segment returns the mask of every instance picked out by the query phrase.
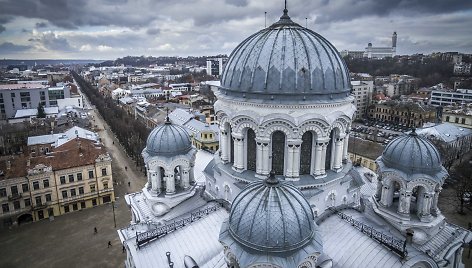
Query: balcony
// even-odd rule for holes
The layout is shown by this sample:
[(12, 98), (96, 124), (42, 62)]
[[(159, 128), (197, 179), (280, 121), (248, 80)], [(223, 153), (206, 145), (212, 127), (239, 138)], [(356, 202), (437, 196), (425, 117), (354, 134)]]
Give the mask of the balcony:
[(9, 196), (8, 195), (8, 200), (10, 201), (14, 201), (19, 199), (22, 198), (22, 194), (20, 193), (15, 193), (17, 194), (13, 194)]
[(50, 202), (47, 202), (43, 203), (37, 204), (33, 206), (33, 210), (38, 210), (47, 208), (49, 206)]

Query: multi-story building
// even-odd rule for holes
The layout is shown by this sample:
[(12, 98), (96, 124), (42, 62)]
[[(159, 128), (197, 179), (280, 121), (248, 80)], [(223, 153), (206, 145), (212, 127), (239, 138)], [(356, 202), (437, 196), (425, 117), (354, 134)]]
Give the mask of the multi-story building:
[(468, 107), (452, 107), (454, 106), (444, 107), (444, 108), (442, 112), (442, 122), (448, 122), (460, 127), (471, 128), (472, 128), (472, 105), (468, 105)]
[(17, 110), (22, 109), (37, 109), (40, 103), (45, 107), (57, 106), (57, 100), (59, 99), (70, 98), (70, 90), (68, 86), (54, 87), (48, 87), (42, 84), (26, 83), (20, 84), (10, 84), (0, 85), (0, 120), (4, 120), (15, 116)]
[(351, 81), (351, 83), (352, 93), (355, 99), (354, 100), (357, 109), (355, 115), (356, 118), (361, 118), (367, 115), (368, 107), (371, 104), (372, 100), (372, 95), (374, 86), (373, 81)]
[(410, 102), (391, 101), (387, 101), (382, 103), (378, 103), (371, 106), (369, 112), (369, 117), (372, 119), (380, 120), (396, 124), (400, 124), (404, 125), (408, 127), (422, 127), (424, 123), (429, 122), (435, 122), (437, 118), (437, 112), (435, 107), (427, 106), (418, 103)]
[(467, 103), (472, 103), (472, 89), (459, 89), (456, 91), (434, 90), (431, 93), (431, 105), (450, 106), (448, 105)]
[(42, 155), (34, 157), (25, 154), (15, 158), (0, 162), (0, 203), (2, 207), (0, 214), (0, 220), (3, 225), (20, 224), (27, 221), (37, 221), (42, 219), (60, 215), (74, 211), (92, 207), (114, 201), (114, 194), (111, 164), (111, 158), (104, 148), (92, 141), (80, 138), (76, 138), (50, 151), (47, 155)]
[(207, 66), (206, 70), (208, 75), (217, 76), (221, 75), (223, 71), (224, 66), (227, 60), (227, 58), (219, 57), (217, 58), (211, 58), (207, 59)]
[(471, 68), (472, 64), (471, 63), (467, 63), (462, 62), (454, 64), (454, 68), (453, 71), (454, 75), (470, 75), (471, 73)]
[(365, 49), (364, 56), (365, 58), (374, 59), (381, 59), (389, 57), (393, 57), (397, 54), (396, 53), (397, 33), (395, 31), (392, 36), (392, 46), (390, 47), (373, 47), (372, 43), (368, 43), (368, 45)]

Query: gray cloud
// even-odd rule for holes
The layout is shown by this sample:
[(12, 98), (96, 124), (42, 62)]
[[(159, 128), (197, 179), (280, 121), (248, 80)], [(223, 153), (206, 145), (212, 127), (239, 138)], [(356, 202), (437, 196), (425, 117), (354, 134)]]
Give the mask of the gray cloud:
[(0, 33), (4, 32), (6, 29), (3, 25), (0, 25)]
[(234, 6), (244, 7), (248, 5), (248, 0), (225, 0), (226, 3)]
[(161, 34), (159, 33), (162, 31), (158, 28), (151, 28), (147, 29), (146, 33), (149, 35), (153, 35), (153, 36)]
[(30, 42), (32, 42), (41, 47), (43, 47), (48, 50), (55, 51), (74, 51), (75, 49), (71, 46), (69, 42), (66, 38), (58, 36), (55, 33), (51, 32), (45, 32), (47, 33), (43, 33), (39, 36), (38, 37), (29, 39)]
[(5, 42), (0, 44), (0, 54), (5, 54), (3, 55), (9, 54), (13, 54), (25, 51), (31, 48), (31, 46), (20, 45), (14, 44), (10, 42)]
[(47, 23), (43, 22), (38, 22), (35, 24), (35, 28), (45, 28), (49, 25)]

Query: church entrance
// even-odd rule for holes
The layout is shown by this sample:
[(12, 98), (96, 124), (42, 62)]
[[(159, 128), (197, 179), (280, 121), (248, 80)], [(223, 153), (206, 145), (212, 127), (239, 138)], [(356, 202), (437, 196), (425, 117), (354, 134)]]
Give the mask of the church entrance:
[(302, 139), (300, 163), (300, 175), (305, 174), (310, 174), (311, 169), (312, 149), (313, 137), (313, 133), (310, 131), (308, 131), (303, 134)]
[(284, 175), (284, 164), (285, 142), (285, 134), (281, 131), (275, 131), (272, 135), (272, 169), (275, 173), (277, 175)]
[(247, 158), (247, 170), (257, 171), (256, 170), (256, 140), (255, 142), (256, 137), (255, 133), (252, 129), (248, 128), (247, 131)]

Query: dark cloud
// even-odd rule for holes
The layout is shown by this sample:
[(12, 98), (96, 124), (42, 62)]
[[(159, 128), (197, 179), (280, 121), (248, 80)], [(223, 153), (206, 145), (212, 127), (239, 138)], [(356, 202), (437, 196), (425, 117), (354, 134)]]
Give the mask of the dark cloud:
[(12, 54), (16, 53), (23, 52), (31, 48), (31, 46), (21, 45), (14, 44), (10, 42), (5, 42), (0, 44), (0, 54), (1, 54), (5, 55), (9, 53)]
[(0, 25), (0, 33), (4, 32), (6, 29), (3, 25)]
[(35, 28), (45, 28), (49, 25), (47, 23), (43, 22), (38, 22), (35, 24)]
[(313, 10), (317, 23), (325, 23), (337, 21), (347, 21), (366, 16), (384, 16), (395, 13), (404, 15), (423, 14), (443, 14), (458, 11), (466, 10), (472, 8), (472, 1), (464, 0), (450, 0), (446, 1), (442, 0), (336, 0), (332, 1), (324, 0), (310, 2), (306, 5), (299, 2), (296, 6), (296, 11), (307, 12), (303, 10)]
[(244, 7), (248, 5), (248, 0), (225, 0), (226, 3), (231, 5), (240, 7)]
[(146, 33), (149, 35), (159, 35), (161, 31), (159, 28), (150, 28), (148, 29), (147, 29)]

